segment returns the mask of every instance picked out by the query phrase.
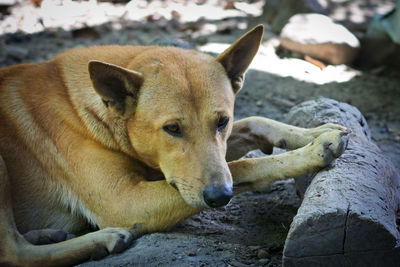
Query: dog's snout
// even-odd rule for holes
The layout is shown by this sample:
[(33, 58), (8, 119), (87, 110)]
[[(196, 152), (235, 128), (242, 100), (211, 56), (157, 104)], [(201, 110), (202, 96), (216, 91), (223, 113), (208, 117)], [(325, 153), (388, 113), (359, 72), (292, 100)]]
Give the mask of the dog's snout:
[(232, 187), (224, 185), (220, 185), (216, 186), (210, 185), (211, 186), (206, 186), (203, 191), (203, 195), (205, 203), (210, 207), (214, 208), (223, 206), (229, 203), (229, 202), (233, 195), (232, 188)]

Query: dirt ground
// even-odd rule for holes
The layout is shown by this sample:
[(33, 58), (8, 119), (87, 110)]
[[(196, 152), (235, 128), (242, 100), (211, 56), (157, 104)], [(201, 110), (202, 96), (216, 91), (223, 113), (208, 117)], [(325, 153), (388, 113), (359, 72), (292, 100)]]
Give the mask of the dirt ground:
[[(145, 236), (136, 241), (132, 248), (121, 254), (108, 257), (98, 262), (86, 262), (83, 266), (282, 266), (281, 258), (284, 241), (292, 219), (301, 201), (296, 195), (293, 180), (275, 183), (268, 191), (242, 194), (234, 198), (228, 206), (218, 209), (205, 211), (181, 223), (167, 233), (157, 233)], [(329, 66), (323, 70), (301, 59), (278, 56), (276, 52), (279, 44), (278, 36), (272, 34), (267, 24), (263, 44), (258, 55), (247, 74), (244, 87), (237, 97), (235, 112), (236, 119), (254, 115), (263, 116), (282, 121), (290, 108), (303, 101), (322, 96), (349, 103), (359, 108), (366, 118), (375, 141), (385, 155), (389, 157), (400, 171), (400, 71), (394, 67), (377, 66), (369, 70), (359, 70), (346, 66)], [(230, 14), (229, 8), (223, 16), (192, 22), (175, 19), (167, 20), (161, 16), (149, 15), (139, 20), (110, 18), (98, 25), (83, 25), (39, 29), (31, 34), (21, 33), (18, 29), (3, 31), (0, 37), (0, 67), (26, 62), (39, 62), (50, 58), (59, 52), (76, 47), (107, 44), (136, 45), (147, 45), (153, 42), (169, 43), (173, 40), (187, 41), (191, 46), (209, 53), (219, 53), (249, 28), (259, 23), (265, 23), (256, 11), (262, 6), (255, 1), (247, 1), (254, 4), (245, 7), (246, 12)], [(14, 14), (3, 13), (3, 20), (0, 24), (5, 27), (4, 21)], [(261, 156), (260, 152), (254, 152), (248, 156)]]

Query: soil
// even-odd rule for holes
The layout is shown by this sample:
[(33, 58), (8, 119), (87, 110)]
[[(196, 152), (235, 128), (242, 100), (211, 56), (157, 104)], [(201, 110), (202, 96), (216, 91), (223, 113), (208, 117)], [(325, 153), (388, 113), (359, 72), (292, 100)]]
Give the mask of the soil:
[[(81, 266), (281, 266), (282, 251), (287, 232), (301, 200), (296, 196), (293, 179), (276, 183), (266, 191), (241, 194), (236, 197), (224, 208), (205, 211), (184, 221), (166, 233), (156, 233), (142, 237), (128, 250), (121, 254), (109, 256), (100, 261), (89, 261)], [(254, 115), (263, 116), (282, 121), (291, 107), (306, 100), (322, 96), (349, 103), (359, 108), (367, 120), (375, 142), (379, 145), (384, 155), (393, 161), (397, 169), (400, 170), (400, 74), (398, 69), (381, 65), (369, 70), (358, 70), (344, 65), (327, 67), (322, 70), (301, 58), (284, 57), (278, 52), (279, 38), (266, 27), (264, 40), (258, 56), (248, 71), (244, 87), (237, 97), (235, 109), (236, 119)], [(218, 53), (239, 37), (247, 29), (259, 23), (265, 23), (254, 9), (261, 10), (262, 5), (255, 1), (247, 1), (243, 11), (232, 14), (230, 9), (221, 9), (220, 17), (204, 18), (194, 22), (182, 20), (183, 15), (174, 13), (176, 16), (168, 20), (154, 12), (148, 15), (136, 18), (117, 18), (111, 15), (98, 25), (89, 23), (69, 24), (64, 26), (35, 28), (31, 33), (21, 32), (21, 28), (4, 26), (11, 17), (16, 17), (30, 5), (30, 1), (22, 1), (19, 5), (3, 10), (0, 35), (0, 67), (27, 62), (37, 62), (49, 59), (58, 53), (74, 47), (108, 44), (135, 45), (147, 45), (153, 43), (171, 43), (178, 39), (183, 44), (211, 53)], [(124, 9), (126, 5), (106, 3), (112, 7)], [(261, 156), (261, 151), (251, 152), (250, 157)]]

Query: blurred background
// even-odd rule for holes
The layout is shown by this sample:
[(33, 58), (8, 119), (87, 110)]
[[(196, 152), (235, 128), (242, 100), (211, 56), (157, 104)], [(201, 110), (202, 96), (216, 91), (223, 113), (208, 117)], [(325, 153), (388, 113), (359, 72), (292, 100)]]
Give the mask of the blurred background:
[[(393, 55), (399, 40), (399, 24), (398, 15), (395, 11), (396, 0), (293, 0), (244, 0), (240, 1), (230, 0), (166, 0), (162, 1), (138, 0), (129, 1), (117, 0), (112, 1), (98, 0), (81, 1), (63, 0), (0, 0), (0, 16), (1, 56), (0, 64), (4, 65), (18, 63), (18, 59), (26, 50), (20, 49), (20, 55), (13, 48), (5, 47), (20, 36), (32, 36), (32, 34), (49, 35), (66, 47), (104, 43), (140, 45), (147, 45), (156, 39), (181, 39), (196, 47), (219, 39), (229, 41), (224, 35), (236, 38), (234, 32), (245, 30), (258, 23), (267, 25), (266, 40), (278, 36), (291, 17), (301, 13), (315, 13), (325, 15), (333, 21), (344, 26), (361, 41), (368, 39), (381, 39), (385, 49), (377, 59), (361, 60), (360, 66), (369, 66), (382, 63), (395, 63), (388, 59), (388, 54)], [(300, 33), (309, 32), (309, 43), (333, 40), (320, 40), (315, 36), (325, 31), (332, 35), (332, 39), (339, 37), (336, 43), (349, 42), (349, 37), (342, 34), (334, 28), (325, 28), (328, 24), (319, 18), (307, 22), (315, 25), (302, 29)], [(53, 47), (42, 47), (42, 51), (51, 58)], [(5, 62), (4, 56), (8, 52), (11, 57)], [(366, 46), (371, 46), (374, 41), (365, 42)], [(346, 63), (353, 63), (353, 60), (344, 59)], [(214, 38), (213, 34), (218, 34), (222, 37)], [(294, 35), (290, 31), (285, 34)], [(17, 34), (14, 38), (9, 34)], [(352, 44), (353, 48), (360, 46)], [(33, 50), (35, 54), (41, 51)], [(288, 38), (297, 38), (295, 35)]]

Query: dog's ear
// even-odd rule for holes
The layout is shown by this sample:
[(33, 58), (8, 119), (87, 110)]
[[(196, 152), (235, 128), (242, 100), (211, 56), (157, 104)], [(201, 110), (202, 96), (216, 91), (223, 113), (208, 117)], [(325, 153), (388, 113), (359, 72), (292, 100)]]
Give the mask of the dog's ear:
[(237, 93), (241, 88), (243, 84), (244, 80), (244, 75), (247, 69), (257, 52), (261, 42), (263, 34), (264, 27), (262, 25), (258, 25), (244, 35), (233, 44), (221, 54), (217, 57), (217, 61), (221, 63), (225, 69), (229, 78), (231, 81), (234, 92)]
[(137, 102), (138, 93), (143, 81), (143, 74), (111, 64), (98, 61), (90, 61), (88, 65), (89, 72), (92, 83), (95, 90), (100, 96), (105, 106), (117, 114), (121, 118), (126, 119), (130, 117), (134, 112)]

